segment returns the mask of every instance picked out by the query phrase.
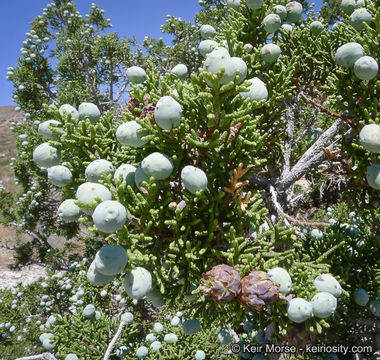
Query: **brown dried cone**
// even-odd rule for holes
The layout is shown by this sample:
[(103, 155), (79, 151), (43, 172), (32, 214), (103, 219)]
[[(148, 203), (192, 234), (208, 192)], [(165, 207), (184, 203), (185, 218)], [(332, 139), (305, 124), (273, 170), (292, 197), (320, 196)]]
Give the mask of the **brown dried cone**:
[(307, 322), (296, 324), (286, 329), (286, 334), (283, 339), (282, 345), (294, 345), (298, 349), (304, 349), (306, 344), (313, 344), (317, 336), (315, 331), (311, 333), (310, 328), (311, 324), (309, 320)]
[(212, 298), (214, 300), (222, 302), (229, 302), (233, 300), (239, 293), (241, 288), (240, 284), (241, 280), (241, 276), (233, 267), (223, 264), (214, 267), (209, 271), (202, 275), (200, 290), (204, 293), (206, 297)]
[(139, 107), (140, 104), (138, 100), (134, 98), (129, 98), (128, 100), (127, 107), (130, 112), (134, 115), (138, 116), (140, 113), (140, 111), (136, 111), (135, 109)]
[(154, 103), (150, 103), (144, 106), (140, 115), (140, 118), (144, 118), (145, 117), (149, 114), (154, 114), (155, 108), (156, 108), (156, 104), (153, 102)]
[(240, 294), (238, 298), (239, 303), (244, 307), (250, 311), (261, 310), (267, 305), (279, 298), (279, 285), (270, 280), (269, 276), (266, 272), (257, 270), (253, 270), (246, 276), (242, 278), (241, 285), (242, 289)]

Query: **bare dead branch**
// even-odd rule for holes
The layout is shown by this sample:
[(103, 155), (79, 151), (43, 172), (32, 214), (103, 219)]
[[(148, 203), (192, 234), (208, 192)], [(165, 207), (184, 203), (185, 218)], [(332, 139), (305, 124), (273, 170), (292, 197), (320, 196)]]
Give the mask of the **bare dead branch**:
[(58, 360), (52, 354), (48, 353), (44, 353), (42, 354), (31, 356), (25, 357), (14, 359), (17, 360)]
[(337, 135), (344, 125), (344, 121), (338, 118), (319, 138), (303, 155), (299, 160), (293, 167), (288, 174), (279, 178), (276, 183), (276, 189), (280, 191), (284, 190), (294, 183), (298, 179), (318, 165), (324, 160), (327, 159), (326, 155), (321, 148), (325, 147), (333, 152), (336, 142), (332, 143), (330, 146), (326, 147), (326, 145), (331, 139)]
[(127, 323), (123, 321), (121, 321), (121, 322), (117, 331), (117, 332), (111, 341), (108, 347), (104, 356), (103, 360), (109, 360), (109, 358), (114, 348), (116, 343), (120, 337), (124, 328), (125, 327)]
[(312, 99), (309, 99), (301, 90), (300, 95), (307, 103), (308, 103), (316, 107), (322, 112), (327, 114), (331, 116), (342, 120), (346, 123), (354, 130), (356, 130), (356, 126), (354, 124), (350, 119), (332, 111), (328, 109), (321, 104)]

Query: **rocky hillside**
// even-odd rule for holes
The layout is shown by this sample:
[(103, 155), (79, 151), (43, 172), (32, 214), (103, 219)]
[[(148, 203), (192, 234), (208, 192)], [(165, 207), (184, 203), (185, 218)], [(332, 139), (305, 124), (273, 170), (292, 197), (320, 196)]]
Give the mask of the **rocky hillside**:
[[(46, 274), (45, 269), (35, 265), (28, 266), (18, 271), (10, 271), (8, 266), (14, 262), (14, 251), (9, 249), (4, 248), (4, 246), (11, 248), (15, 245), (16, 229), (9, 227), (4, 227), (0, 225), (0, 287), (4, 287), (15, 284), (19, 280), (26, 283)], [(16, 153), (13, 134), (10, 128), (10, 122), (14, 121), (17, 122), (23, 120), (23, 114), (15, 111), (15, 106), (0, 106), (0, 185), (11, 191), (17, 191), (17, 187), (14, 182), (12, 171), (9, 165), (10, 160)], [(28, 238), (24, 236), (21, 240), (28, 241)]]
[(23, 114), (15, 111), (15, 106), (1, 106), (0, 109), (0, 186), (3, 186), (10, 190), (15, 190), (15, 186), (11, 169), (9, 166), (10, 158), (15, 155), (15, 150), (13, 134), (10, 128), (10, 121), (21, 121), (23, 118)]

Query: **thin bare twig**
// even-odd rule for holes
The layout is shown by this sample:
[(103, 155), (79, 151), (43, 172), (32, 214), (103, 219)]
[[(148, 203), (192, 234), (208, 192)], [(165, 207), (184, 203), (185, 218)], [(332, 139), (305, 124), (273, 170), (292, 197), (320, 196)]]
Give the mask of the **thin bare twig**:
[(329, 223), (321, 222), (313, 222), (300, 220), (296, 219), (285, 213), (284, 212), (285, 217), (290, 221), (296, 224), (297, 225), (305, 226), (318, 227), (327, 227), (331, 225)]
[[(285, 214), (282, 207), (279, 202), (278, 202), (276, 189), (272, 186), (274, 185), (270, 185), (269, 190), (271, 197), (272, 203), (274, 206), (278, 216), (279, 217), (283, 216)], [(291, 226), (287, 219), (285, 219), (284, 222), (287, 227), (290, 228)]]
[(109, 358), (114, 348), (116, 343), (120, 337), (124, 328), (125, 327), (127, 323), (123, 321), (121, 321), (121, 322), (117, 331), (117, 332), (110, 343), (108, 347), (104, 356), (103, 360), (109, 360)]
[(321, 104), (312, 99), (309, 99), (301, 90), (300, 95), (307, 103), (308, 103), (318, 108), (322, 112), (327, 114), (331, 116), (342, 120), (348, 124), (353, 130), (356, 130), (356, 127), (353, 122), (349, 119), (343, 116), (328, 109)]
[(52, 354), (48, 353), (44, 353), (42, 354), (31, 356), (25, 357), (14, 359), (17, 360), (58, 360)]

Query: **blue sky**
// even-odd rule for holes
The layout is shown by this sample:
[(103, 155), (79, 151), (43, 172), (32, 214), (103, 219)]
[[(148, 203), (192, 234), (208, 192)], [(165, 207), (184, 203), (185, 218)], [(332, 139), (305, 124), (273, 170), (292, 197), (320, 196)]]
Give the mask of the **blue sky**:
[[(113, 25), (112, 31), (131, 38), (134, 36), (140, 44), (146, 35), (158, 38), (161, 36), (165, 39), (168, 39), (160, 31), (160, 25), (164, 24), (168, 13), (189, 21), (193, 19), (194, 14), (200, 10), (197, 0), (146, 0), (142, 1), (122, 0), (73, 0), (82, 15), (87, 14), (93, 2), (97, 3), (99, 7), (105, 11), (104, 14), (106, 18), (110, 18)], [(0, 17), (0, 34), (2, 34), (2, 43), (3, 49), (0, 56), (0, 106), (12, 105), (12, 83), (5, 80), (7, 68), (16, 65), (16, 60), (20, 55), (20, 50), (22, 43), (26, 38), (25, 33), (29, 31), (29, 23), (37, 16), (42, 14), (42, 10), (49, 2), (49, 0), (20, 0), (16, 1), (4, 1), (1, 8)]]
[[(195, 13), (201, 9), (197, 0), (146, 0), (142, 1), (122, 0), (73, 0), (77, 5), (78, 9), (82, 15), (87, 14), (93, 2), (97, 3), (101, 9), (104, 9), (106, 18), (110, 18), (113, 25), (112, 31), (117, 32), (122, 36), (126, 36), (132, 38), (134, 35), (140, 44), (146, 35), (158, 38), (161, 36), (166, 40), (169, 38), (160, 33), (160, 25), (164, 24), (166, 19), (166, 15), (170, 14), (188, 21), (192, 20)], [(25, 33), (29, 31), (29, 23), (37, 16), (42, 14), (42, 10), (49, 2), (49, 0), (20, 0), (16, 1), (4, 1), (0, 13), (0, 33), (2, 37), (3, 50), (0, 56), (0, 106), (8, 105), (12, 105), (12, 84), (5, 79), (7, 68), (16, 65), (16, 60), (20, 55), (20, 49), (25, 38)], [(319, 5), (322, 0), (318, 0), (314, 2)]]

